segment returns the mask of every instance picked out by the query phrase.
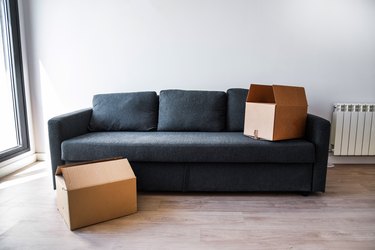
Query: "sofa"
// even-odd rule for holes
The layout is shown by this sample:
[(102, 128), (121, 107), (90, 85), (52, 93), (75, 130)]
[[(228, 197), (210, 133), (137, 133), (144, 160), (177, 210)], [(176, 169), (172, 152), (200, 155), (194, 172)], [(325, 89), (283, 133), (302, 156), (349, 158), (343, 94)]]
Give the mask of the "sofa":
[(322, 118), (308, 113), (306, 119), (305, 134), (303, 138), (278, 141), (255, 140), (243, 134), (245, 106), (248, 89), (233, 88), (226, 91), (162, 90), (159, 95), (152, 91), (125, 93), (101, 94), (93, 96), (93, 107), (54, 117), (48, 121), (52, 177), (58, 165), (118, 157), (124, 157), (129, 160), (137, 178), (137, 187), (139, 191), (236, 192), (299, 192), (306, 194), (325, 191), (330, 123)]

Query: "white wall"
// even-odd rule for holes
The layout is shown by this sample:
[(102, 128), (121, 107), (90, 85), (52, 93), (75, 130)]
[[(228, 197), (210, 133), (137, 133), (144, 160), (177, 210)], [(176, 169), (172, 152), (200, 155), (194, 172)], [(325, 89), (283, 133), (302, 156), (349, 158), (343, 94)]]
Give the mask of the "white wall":
[(46, 122), (51, 116), (90, 106), (93, 94), (100, 93), (147, 90), (159, 90), (168, 88), (222, 90), (232, 87), (248, 87), (251, 82), (298, 85), (305, 86), (309, 104), (309, 112), (330, 119), (332, 103), (347, 101), (375, 102), (375, 1), (367, 0), (182, 0), (23, 0), (29, 63), (37, 152), (45, 152)]

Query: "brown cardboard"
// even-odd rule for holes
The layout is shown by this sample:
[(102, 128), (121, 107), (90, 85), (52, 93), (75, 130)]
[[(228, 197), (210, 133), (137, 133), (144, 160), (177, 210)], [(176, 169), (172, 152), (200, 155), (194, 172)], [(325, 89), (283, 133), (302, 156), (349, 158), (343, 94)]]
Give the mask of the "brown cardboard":
[(80, 164), (59, 166), (56, 171), (55, 175), (57, 195), (57, 207), (68, 226), (71, 230), (109, 220), (137, 212), (136, 178), (127, 159), (116, 159), (114, 160), (108, 160), (84, 163)]
[(305, 126), (308, 106), (305, 91), (303, 87), (276, 85), (269, 85), (251, 84), (246, 101), (245, 115), (244, 134), (248, 136), (274, 141), (279, 140), (299, 138), (303, 137), (305, 133)]

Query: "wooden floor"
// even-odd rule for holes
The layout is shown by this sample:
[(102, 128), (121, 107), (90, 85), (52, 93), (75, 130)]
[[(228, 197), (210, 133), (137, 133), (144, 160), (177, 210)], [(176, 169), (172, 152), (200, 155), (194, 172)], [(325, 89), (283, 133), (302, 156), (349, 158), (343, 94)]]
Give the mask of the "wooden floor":
[(164, 249), (322, 249), (375, 249), (375, 165), (341, 165), (328, 169), (327, 192), (306, 197), (296, 194), (259, 193), (235, 194), (202, 193), (198, 194), (168, 193), (143, 193), (138, 195), (139, 212), (133, 215), (88, 227), (72, 232), (68, 230), (56, 208), (49, 169), (46, 163), (39, 163), (14, 175), (5, 178), (0, 181), (0, 249)]

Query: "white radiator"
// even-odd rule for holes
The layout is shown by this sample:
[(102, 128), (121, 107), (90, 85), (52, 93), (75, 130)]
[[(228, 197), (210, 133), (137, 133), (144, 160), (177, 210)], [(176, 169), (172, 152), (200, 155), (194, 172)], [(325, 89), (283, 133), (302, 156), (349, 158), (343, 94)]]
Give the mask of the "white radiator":
[(375, 155), (375, 104), (338, 103), (334, 105), (334, 109), (332, 117), (330, 145), (334, 155), (363, 156), (368, 156)]

